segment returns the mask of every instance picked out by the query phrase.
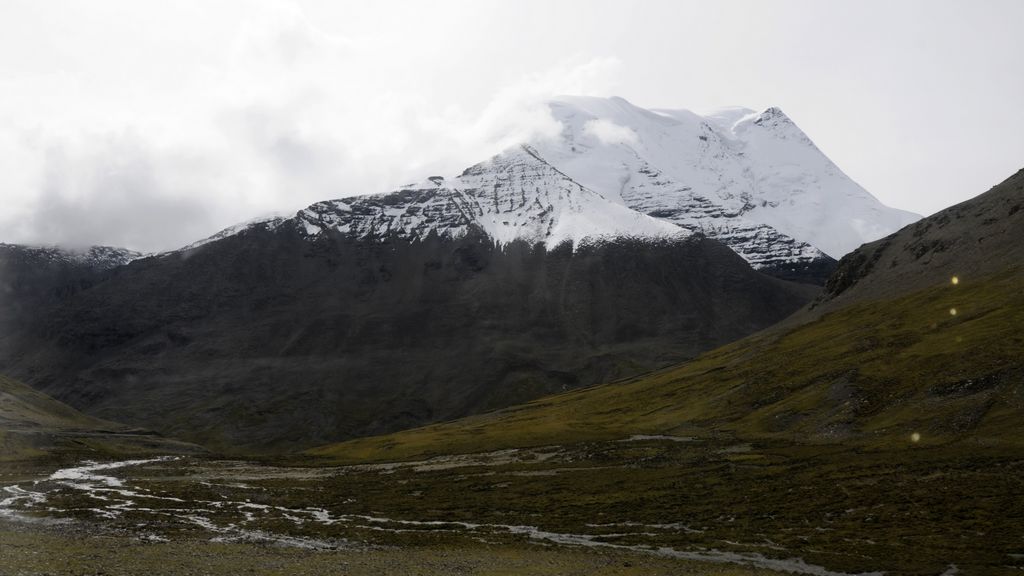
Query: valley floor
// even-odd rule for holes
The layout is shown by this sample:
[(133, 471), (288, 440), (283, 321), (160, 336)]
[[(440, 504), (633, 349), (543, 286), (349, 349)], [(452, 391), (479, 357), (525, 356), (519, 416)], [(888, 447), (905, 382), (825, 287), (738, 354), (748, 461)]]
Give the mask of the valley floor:
[(586, 550), (535, 545), (515, 545), (467, 543), (461, 545), (383, 546), (363, 546), (313, 551), (301, 548), (244, 542), (214, 542), (202, 537), (175, 538), (166, 542), (145, 540), (131, 534), (100, 531), (87, 524), (47, 526), (0, 520), (0, 574), (7, 576), (79, 576), (84, 575), (125, 576), (233, 575), (244, 574), (301, 576), (348, 575), (416, 575), (421, 576), (463, 574), (484, 575), (607, 575), (690, 574), (740, 576), (770, 573), (762, 570), (727, 567), (709, 567), (705, 564), (612, 550)]
[(840, 447), (739, 443), (726, 437), (636, 436), (616, 440), (432, 458), (411, 462), (322, 467), (184, 456), (142, 457), (132, 460), (6, 466), (0, 478), (0, 574), (639, 574), (931, 574), (1012, 574), (1024, 569), (1023, 461), (989, 456), (978, 446), (970, 458), (938, 448), (870, 451)]
[[(350, 467), (342, 469), (289, 468), (238, 461), (221, 461), (169, 456), (102, 462), (87, 461), (55, 470), (40, 464), (9, 468), (0, 481), (0, 575), (102, 575), (335, 574), (464, 574), (609, 575), (674, 574), (745, 575), (777, 573), (771, 570), (704, 562), (624, 546), (604, 545), (599, 537), (546, 533), (532, 527), (392, 519), (360, 514), (338, 514), (321, 507), (297, 507), (297, 502), (324, 504), (325, 495), (308, 495), (326, 480), (340, 475), (394, 473), (391, 466)], [(476, 462), (471, 459), (461, 458), (427, 465), (442, 471)], [(491, 464), (507, 464), (512, 460), (500, 457)], [(352, 504), (356, 499), (346, 497), (339, 504)]]

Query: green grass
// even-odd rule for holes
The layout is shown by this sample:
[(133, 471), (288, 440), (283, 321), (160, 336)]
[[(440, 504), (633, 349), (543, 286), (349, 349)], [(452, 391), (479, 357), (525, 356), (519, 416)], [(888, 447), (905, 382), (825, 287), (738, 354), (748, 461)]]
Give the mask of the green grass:
[(111, 423), (87, 416), (62, 403), (55, 400), (19, 382), (0, 375), (0, 424), (6, 427), (23, 426), (69, 429), (92, 429), (115, 426)]
[[(672, 535), (660, 543), (681, 548), (772, 541), (785, 551), (750, 549), (772, 555), (796, 555), (838, 571), (886, 570), (896, 574), (938, 574), (954, 562), (968, 573), (995, 573), (1019, 565), (1024, 549), (1024, 483), (1024, 329), (1024, 279), (1018, 270), (1000, 275), (938, 286), (894, 300), (854, 305), (798, 326), (779, 327), (713, 351), (676, 367), (620, 382), (551, 397), (511, 409), (394, 434), (321, 447), (307, 453), (320, 462), (398, 461), (501, 449), (559, 445), (580, 456), (570, 458), (581, 470), (533, 479), (461, 476), (456, 479), (420, 476), (414, 487), (443, 517), (478, 517), (490, 508), (522, 519), (539, 518), (553, 529), (581, 530), (581, 519), (602, 517), (650, 523), (683, 521), (705, 532)], [(638, 433), (696, 437), (694, 443), (664, 443), (652, 453), (627, 453), (622, 440)], [(484, 485), (504, 484), (506, 494), (487, 493)], [(395, 490), (370, 484), (359, 487), (367, 492)], [(582, 463), (609, 463), (608, 467), (589, 470)], [(512, 512), (498, 504), (506, 498), (516, 503)], [(416, 506), (393, 493), (387, 497)]]
[[(554, 396), (506, 410), (394, 434), (323, 447), (291, 459), (278, 468), (252, 463), (236, 471), (235, 464), (192, 458), (159, 465), (162, 471), (135, 481), (148, 490), (198, 502), (217, 498), (403, 520), (534, 526), (553, 533), (597, 535), (614, 544), (664, 547), (683, 551), (716, 550), (781, 559), (797, 557), (832, 570), (851, 572), (883, 570), (890, 574), (935, 575), (955, 563), (967, 574), (993, 574), (1021, 568), (1024, 555), (1024, 482), (1024, 360), (1024, 279), (1016, 272), (936, 287), (895, 300), (852, 306), (797, 327), (781, 327), (716, 350), (691, 362), (620, 382)], [(459, 551), (479, 537), (511, 550), (528, 545), (527, 537), (495, 531), (483, 534), (427, 527), (390, 533), (342, 523), (323, 525), (270, 519), (261, 529), (307, 537), (346, 540), (394, 547), (410, 558), (429, 550)], [(435, 461), (399, 466), (305, 469), (320, 464), (416, 461), (437, 456)], [(54, 499), (73, 517), (91, 518), (95, 501), (76, 501)], [(189, 547), (195, 529), (169, 524), (163, 527), (175, 546)], [(128, 533), (150, 517), (128, 513), (113, 526)], [(240, 522), (239, 512), (225, 507), (210, 517), (221, 524)], [(460, 460), (450, 455), (489, 452), (517, 448), (514, 459), (494, 453)], [(625, 439), (639, 434), (690, 437), (689, 441)]]
[(94, 458), (197, 451), (198, 447), (130, 429), (126, 426), (88, 416), (15, 380), (0, 376), (0, 462), (10, 462), (51, 459), (65, 461), (87, 457)]
[(114, 535), (65, 533), (33, 527), (8, 527), (0, 523), (0, 571), (12, 570), (16, 574), (43, 574), (55, 576), (79, 576), (83, 574), (102, 574), (108, 576), (134, 576), (140, 574), (159, 576), (209, 575), (320, 576), (325, 574), (419, 576), (460, 574), (486, 576), (635, 576), (673, 574), (689, 574), (707, 576), (750, 576), (769, 574), (761, 570), (672, 560), (612, 551), (588, 551), (525, 545), (494, 545), (471, 542), (458, 545), (403, 547), (354, 548), (312, 553), (306, 550), (244, 543), (218, 543), (195, 539), (177, 539), (167, 543), (150, 543)]

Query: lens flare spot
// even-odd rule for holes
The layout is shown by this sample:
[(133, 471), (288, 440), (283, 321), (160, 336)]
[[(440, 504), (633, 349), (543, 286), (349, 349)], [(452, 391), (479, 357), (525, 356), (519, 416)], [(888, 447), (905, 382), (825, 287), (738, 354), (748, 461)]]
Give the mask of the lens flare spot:
[(910, 437), (911, 441), (914, 443), (916, 443), (920, 441), (921, 437), (920, 433), (916, 432), (913, 432)]
[(959, 280), (958, 276), (953, 276), (951, 279), (951, 283), (954, 285), (958, 285), (959, 284)]
[(958, 313), (956, 308), (950, 308), (949, 313), (952, 316), (956, 316), (957, 314)]

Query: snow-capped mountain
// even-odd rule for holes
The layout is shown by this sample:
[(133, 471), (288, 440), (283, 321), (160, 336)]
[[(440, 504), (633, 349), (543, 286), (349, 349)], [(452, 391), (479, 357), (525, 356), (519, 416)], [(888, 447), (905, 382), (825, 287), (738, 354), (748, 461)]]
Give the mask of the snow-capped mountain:
[(669, 222), (640, 213), (583, 186), (551, 166), (530, 147), (525, 145), (507, 151), (487, 161), (471, 167), (455, 178), (432, 177), (420, 184), (404, 187), (397, 192), (321, 202), (299, 212), (297, 216), (306, 235), (315, 236), (329, 229), (363, 238), (392, 235), (410, 238), (423, 237), (431, 233), (452, 237), (463, 237), (471, 227), (476, 227), (501, 244), (520, 239), (552, 248), (566, 241), (576, 245), (589, 239), (624, 237), (660, 237), (687, 236), (688, 232)]
[[(291, 219), (303, 235), (313, 238), (330, 231), (362, 238), (397, 236), (409, 238), (464, 236), (471, 229), (481, 230), (500, 245), (517, 239), (548, 246), (619, 237), (681, 237), (697, 232), (722, 241), (756, 267), (767, 271), (825, 263), (920, 218), (916, 215), (885, 206), (847, 176), (777, 107), (759, 113), (743, 108), (723, 109), (703, 117), (687, 110), (645, 110), (618, 98), (565, 97), (548, 102), (551, 114), (562, 126), (561, 134), (516, 146), (451, 178), (435, 176), (390, 193), (351, 197), (314, 203)], [(288, 220), (262, 219), (230, 228), (188, 249), (255, 227), (277, 227)]]
[(49, 246), (29, 246), (0, 243), (0, 250), (7, 252), (21, 254), (23, 258), (27, 258), (59, 264), (82, 265), (99, 270), (104, 270), (127, 264), (134, 260), (144, 257), (143, 253), (121, 248), (105, 246), (94, 246), (82, 249), (71, 249)]
[(877, 239), (919, 219), (918, 215), (886, 207), (848, 177), (778, 108), (769, 108), (759, 113), (743, 108), (722, 109), (703, 117), (687, 110), (645, 110), (619, 98), (564, 97), (549, 103), (553, 115), (564, 127), (558, 138), (537, 142), (538, 153), (559, 170), (585, 186), (641, 212), (666, 219), (682, 227), (720, 239), (757, 267), (779, 260), (806, 260), (826, 254), (836, 259), (865, 242)]

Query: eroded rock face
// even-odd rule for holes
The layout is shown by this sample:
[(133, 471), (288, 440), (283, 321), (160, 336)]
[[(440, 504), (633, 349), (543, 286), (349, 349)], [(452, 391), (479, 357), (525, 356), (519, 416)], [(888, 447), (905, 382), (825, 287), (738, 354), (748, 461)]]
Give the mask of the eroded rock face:
[(16, 326), (33, 320), (34, 315), (60, 298), (91, 286), (109, 271), (143, 256), (136, 252), (118, 248), (95, 246), (84, 250), (74, 251), (53, 247), (26, 246), (0, 243), (0, 347), (8, 336), (18, 331)]
[(421, 239), (432, 234), (447, 238), (464, 237), (472, 230), (482, 233), (498, 244), (520, 241), (554, 248), (563, 243), (576, 245), (589, 241), (605, 241), (623, 237), (656, 239), (685, 237), (690, 233), (667, 222), (641, 214), (582, 186), (547, 163), (530, 146), (519, 146), (466, 170), (449, 183), (439, 176), (388, 194), (361, 196), (317, 203), (298, 213), (295, 219), (306, 236), (315, 237), (328, 230), (360, 239), (382, 238), (392, 236), (409, 239)]

